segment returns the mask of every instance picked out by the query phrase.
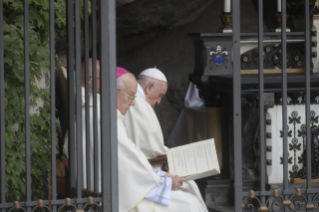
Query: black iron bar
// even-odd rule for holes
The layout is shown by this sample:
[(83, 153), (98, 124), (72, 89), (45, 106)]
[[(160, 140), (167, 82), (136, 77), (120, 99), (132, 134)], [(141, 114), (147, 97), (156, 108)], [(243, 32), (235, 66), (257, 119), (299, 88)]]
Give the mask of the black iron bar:
[(76, 185), (76, 173), (75, 160), (76, 162), (75, 154), (76, 150), (75, 145), (75, 126), (74, 128), (75, 120), (75, 116), (74, 112), (75, 108), (74, 95), (74, 32), (73, 25), (74, 21), (73, 16), (74, 11), (73, 8), (73, 0), (67, 0), (67, 34), (68, 52), (67, 59), (68, 91), (68, 106), (69, 116), (68, 139), (69, 162), (70, 176), (70, 185), (68, 189), (68, 196), (70, 197), (72, 196), (71, 192), (71, 188), (74, 188)]
[(234, 136), (233, 140), (234, 144), (234, 169), (235, 177), (234, 181), (235, 191), (235, 212), (242, 212), (242, 204), (241, 200), (242, 192), (242, 155), (241, 132), (241, 86), (240, 63), (240, 0), (232, 0), (232, 12), (233, 20), (232, 18), (233, 34), (232, 40), (233, 42), (233, 102), (233, 118)]
[[(28, 0), (24, 0), (24, 58), (25, 80), (25, 146), (26, 168), (26, 197), (27, 201), (31, 201), (31, 160), (30, 147), (31, 149), (30, 140), (30, 98), (30, 86), (29, 71), (30, 73), (29, 67), (30, 63), (29, 58), (29, 2)], [(27, 212), (31, 212), (31, 207), (27, 207)]]
[[(311, 58), (310, 53), (310, 33), (309, 12), (309, 0), (305, 0), (305, 54), (305, 82), (306, 96), (305, 101), (306, 101), (305, 105), (306, 125), (306, 160), (307, 166), (306, 164), (307, 172), (307, 186), (306, 184), (307, 190), (308, 190), (312, 188), (311, 177), (311, 139), (310, 118), (310, 100), (311, 96), (310, 91), (310, 62)], [(307, 192), (307, 204), (310, 205), (312, 204), (312, 194)]]
[(100, 30), (101, 34), (100, 38), (101, 56), (100, 62), (101, 74), (101, 127), (102, 161), (102, 171), (103, 169), (102, 180), (103, 206), (104, 211), (110, 211), (114, 212), (118, 211), (118, 185), (117, 152), (117, 133), (116, 102), (116, 71), (115, 63), (116, 65), (115, 26), (115, 0), (106, 0), (104, 1), (100, 1), (100, 11), (100, 20), (101, 26)]
[(92, 68), (93, 74), (92, 72), (93, 78), (93, 127), (94, 149), (94, 190), (95, 192), (99, 192), (100, 187), (99, 180), (99, 173), (102, 171), (99, 168), (100, 161), (99, 154), (102, 151), (97, 147), (99, 146), (98, 133), (98, 128), (99, 126), (97, 122), (97, 63), (96, 65), (97, 57), (97, 42), (96, 21), (96, 0), (92, 0), (91, 4), (92, 8), (92, 15), (91, 13), (92, 21)]
[[(46, 205), (62, 205), (66, 203), (65, 199), (59, 199), (57, 200), (43, 200), (43, 204)], [(20, 207), (23, 207), (27, 205), (31, 207), (38, 205), (38, 201), (27, 201), (29, 202), (23, 201), (25, 202), (19, 202)], [(71, 203), (73, 204), (75, 203), (79, 203), (83, 204), (88, 203), (88, 198), (79, 198), (77, 199), (71, 199)], [(10, 208), (14, 207), (14, 203), (12, 202), (8, 203), (0, 204), (0, 209)], [(102, 197), (94, 197), (93, 202), (97, 203), (102, 202)]]
[[(49, 13), (50, 19), (50, 72), (50, 90), (51, 88), (50, 96), (51, 106), (50, 104), (51, 122), (51, 179), (52, 199), (55, 200), (56, 198), (56, 165), (56, 142), (55, 111), (55, 74), (55, 48), (54, 44), (55, 38), (54, 32), (55, 34), (54, 23), (54, 0), (50, 0), (49, 5), (50, 15)], [(52, 208), (54, 212), (56, 212), (57, 208), (54, 204)]]
[[(83, 150), (82, 117), (82, 81), (81, 58), (81, 0), (75, 0), (75, 48), (76, 80), (76, 132), (77, 166), (77, 197), (80, 198), (82, 197), (83, 179), (83, 160), (82, 156), (83, 154)], [(78, 204), (78, 209), (82, 208), (82, 204)]]
[[(258, 56), (259, 58), (258, 67), (259, 73), (258, 71), (259, 91), (259, 137), (260, 143), (259, 147), (260, 165), (260, 189), (261, 191), (265, 191), (265, 171), (266, 167), (265, 160), (265, 141), (264, 114), (264, 84), (263, 63), (263, 10), (263, 0), (258, 0), (258, 52), (259, 52)], [(264, 196), (261, 196), (261, 206), (265, 206), (266, 201)]]
[[(0, 153), (1, 159), (0, 157), (1, 167), (1, 182), (0, 186), (1, 196), (1, 200), (0, 204), (2, 204), (6, 202), (6, 175), (5, 170), (6, 164), (5, 157), (6, 159), (5, 146), (5, 110), (4, 105), (5, 107), (4, 96), (5, 95), (4, 88), (4, 52), (3, 31), (3, 1), (1, 0), (0, 4), (0, 58), (0, 141), (1, 145), (0, 148)], [(2, 212), (5, 212), (5, 209), (3, 209)]]
[(84, 2), (84, 48), (84, 54), (85, 76), (85, 105), (86, 135), (86, 162), (87, 170), (86, 168), (87, 174), (86, 172), (87, 178), (87, 191), (91, 191), (92, 190), (91, 183), (91, 175), (92, 171), (91, 162), (91, 131), (90, 104), (89, 91), (90, 93), (89, 78), (90, 75), (89, 70), (89, 39), (89, 22), (88, 5), (88, 1), (86, 0)]
[[(281, 15), (282, 25), (281, 33), (282, 55), (282, 113), (283, 135), (283, 167), (283, 176), (284, 180), (283, 185), (283, 189), (284, 191), (289, 190), (288, 183), (288, 154), (287, 127), (288, 129), (287, 122), (287, 82), (286, 61), (286, 53), (287, 55), (286, 49), (287, 51), (286, 44), (286, 0), (282, 0), (281, 10), (282, 9)], [(284, 195), (284, 199), (288, 201), (288, 195)], [(283, 211), (289, 211), (289, 207), (285, 207)]]

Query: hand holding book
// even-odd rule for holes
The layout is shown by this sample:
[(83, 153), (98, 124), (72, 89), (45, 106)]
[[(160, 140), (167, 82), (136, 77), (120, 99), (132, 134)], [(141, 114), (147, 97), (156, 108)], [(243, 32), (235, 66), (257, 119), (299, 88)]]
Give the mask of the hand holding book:
[(177, 175), (180, 177), (186, 178), (187, 180), (191, 180), (198, 179), (206, 177), (213, 175), (219, 174), (220, 172), (216, 151), (215, 146), (214, 139), (205, 140), (177, 147), (167, 150), (167, 155), (169, 167), (170, 168), (169, 172), (173, 175)]

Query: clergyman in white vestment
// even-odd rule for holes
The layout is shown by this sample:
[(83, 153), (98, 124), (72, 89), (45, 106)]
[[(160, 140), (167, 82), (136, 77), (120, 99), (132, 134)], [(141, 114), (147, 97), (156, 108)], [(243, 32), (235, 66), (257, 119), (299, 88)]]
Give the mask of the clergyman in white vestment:
[[(94, 146), (93, 113), (93, 81), (92, 77), (93, 73), (92, 68), (92, 58), (89, 59), (89, 94), (90, 128), (90, 170), (91, 180), (89, 188), (87, 182), (87, 167), (86, 162), (87, 164), (86, 141), (86, 123), (85, 100), (85, 79), (84, 62), (82, 65), (82, 91), (81, 89), (82, 95), (82, 137), (83, 143), (82, 141), (83, 159), (83, 174), (82, 172), (83, 180), (83, 188), (94, 190), (94, 150), (95, 146)], [(100, 139), (101, 141), (100, 126), (100, 96), (97, 92), (97, 127), (98, 127), (97, 131), (98, 149), (101, 149), (101, 144)], [(101, 192), (101, 153), (102, 152), (98, 151), (98, 159), (99, 157), (98, 167), (99, 167), (97, 171), (99, 176), (99, 180), (98, 185), (99, 190), (93, 192), (97, 193)], [(99, 93), (100, 87), (100, 61), (98, 60), (96, 61), (97, 75), (97, 90)], [(68, 133), (66, 133), (64, 141), (63, 150), (64, 155), (68, 158)]]
[(117, 104), (118, 145), (118, 150), (119, 188), (119, 205), (120, 211), (147, 212), (155, 211), (158, 212), (206, 212), (207, 209), (203, 201), (194, 194), (186, 190), (179, 190), (180, 187), (186, 179), (177, 177), (162, 171), (155, 172), (144, 154), (130, 138), (124, 125), (124, 116), (131, 106), (135, 105), (135, 95), (137, 88), (137, 83), (133, 75), (120, 68), (117, 71)]
[[(139, 77), (139, 82), (135, 102), (135, 106), (132, 106), (125, 116), (124, 120), (124, 124), (127, 130), (127, 133), (138, 149), (144, 154), (147, 159), (154, 158), (159, 156), (166, 155), (166, 151), (167, 147), (165, 146), (161, 127), (153, 108), (156, 104), (160, 104), (162, 98), (165, 94), (167, 90), (167, 80), (164, 74), (156, 68), (152, 69), (148, 69), (142, 72)], [(206, 207), (196, 183), (193, 181), (183, 182), (183, 186), (179, 189), (194, 194), (202, 204), (203, 211), (207, 211)], [(152, 167), (155, 172), (159, 172), (161, 165), (156, 165)]]

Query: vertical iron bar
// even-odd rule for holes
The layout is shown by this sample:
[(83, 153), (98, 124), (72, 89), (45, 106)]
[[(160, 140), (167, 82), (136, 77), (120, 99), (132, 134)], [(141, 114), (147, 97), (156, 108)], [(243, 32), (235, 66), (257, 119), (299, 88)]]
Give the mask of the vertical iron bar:
[(102, 191), (103, 195), (102, 199), (103, 203), (103, 211), (110, 211), (114, 212), (118, 211), (118, 185), (117, 152), (117, 133), (116, 102), (116, 75), (115, 77), (116, 69), (115, 65), (116, 63), (116, 49), (115, 45), (116, 41), (115, 34), (115, 0), (105, 0), (100, 2), (100, 20), (101, 26), (100, 30), (101, 34), (100, 38), (101, 48), (101, 90), (101, 131), (102, 157), (102, 168), (103, 172), (102, 179)]
[[(282, 0), (281, 11), (283, 12), (281, 13), (282, 19), (281, 39), (282, 49), (282, 104), (283, 134), (283, 156), (284, 160), (283, 165), (283, 172), (284, 180), (283, 185), (284, 199), (287, 200), (289, 195), (285, 195), (285, 191), (289, 190), (288, 183), (288, 158), (287, 129), (288, 131), (287, 122), (287, 83), (286, 62), (286, 49), (287, 51), (286, 44), (286, 0)], [(288, 207), (284, 207), (284, 211), (289, 211)]]
[[(25, 84), (25, 146), (26, 168), (26, 197), (27, 201), (31, 201), (31, 168), (30, 139), (30, 99), (29, 101), (30, 93), (29, 67), (30, 62), (29, 59), (29, 0), (24, 0), (24, 52)], [(27, 207), (27, 212), (31, 212), (31, 207)]]
[[(83, 157), (82, 159), (83, 151), (83, 147), (82, 124), (82, 83), (81, 54), (81, 0), (75, 0), (75, 46), (76, 80), (76, 136), (77, 158), (77, 197), (80, 198), (82, 197), (83, 179)], [(82, 204), (78, 204), (78, 209), (81, 209)]]
[[(258, 41), (259, 61), (258, 65), (259, 73), (258, 80), (259, 78), (259, 135), (260, 143), (259, 147), (260, 163), (260, 189), (261, 191), (265, 191), (265, 166), (266, 168), (265, 161), (265, 135), (264, 130), (265, 132), (264, 125), (264, 91), (263, 58), (263, 0), (258, 0)], [(265, 196), (261, 195), (261, 206), (265, 206)]]
[(91, 175), (91, 154), (91, 132), (90, 127), (91, 129), (90, 103), (89, 92), (91, 89), (89, 85), (89, 79), (90, 75), (88, 59), (89, 59), (89, 26), (88, 5), (88, 1), (84, 0), (84, 31), (85, 47), (84, 51), (85, 61), (84, 60), (85, 68), (85, 105), (86, 135), (86, 158), (87, 174), (86, 172), (87, 178), (87, 191), (91, 191), (93, 189), (91, 186), (91, 180), (92, 182)]
[(92, 0), (92, 53), (92, 58), (93, 80), (93, 122), (94, 154), (94, 191), (96, 192), (100, 192), (99, 178), (99, 174), (102, 170), (99, 170), (100, 158), (98, 157), (99, 155), (100, 149), (98, 149), (99, 142), (98, 137), (98, 128), (99, 126), (97, 122), (97, 67), (96, 63), (97, 59), (97, 51), (96, 46), (97, 48), (96, 18), (96, 0)]
[(234, 181), (235, 193), (235, 212), (241, 212), (242, 210), (242, 166), (242, 156), (241, 133), (241, 86), (240, 63), (240, 0), (232, 0), (232, 13), (233, 17), (232, 21), (233, 31), (233, 57), (233, 118), (234, 136), (233, 141), (234, 139), (234, 169), (235, 177)]
[[(5, 121), (4, 94), (5, 96), (4, 87), (4, 53), (3, 32), (3, 1), (1, 0), (0, 3), (0, 55), (0, 132), (1, 154), (0, 152), (1, 160), (0, 158), (1, 166), (1, 182), (0, 186), (1, 194), (1, 203), (5, 203), (6, 201), (6, 185), (5, 160)], [(6, 209), (2, 209), (2, 212), (6, 212)]]
[[(309, 12), (309, 0), (305, 0), (305, 53), (305, 78), (306, 102), (305, 106), (306, 124), (306, 153), (307, 151), (306, 159), (307, 165), (306, 163), (307, 171), (307, 190), (312, 188), (311, 179), (311, 138), (310, 117), (310, 97), (311, 99), (310, 90), (310, 58), (311, 60), (310, 51), (310, 33)], [(307, 204), (310, 205), (312, 204), (312, 194), (307, 192)]]
[[(68, 48), (67, 63), (68, 71), (67, 69), (68, 79), (67, 77), (68, 83), (68, 99), (69, 121), (68, 134), (69, 148), (68, 146), (69, 153), (70, 181), (70, 185), (72, 189), (76, 186), (75, 181), (76, 177), (75, 156), (76, 149), (75, 148), (75, 126), (74, 128), (75, 120), (74, 111), (75, 107), (74, 96), (74, 42), (73, 19), (73, 0), (67, 0), (67, 38)], [(69, 187), (69, 196), (73, 196), (72, 192)]]
[[(54, 30), (54, 0), (50, 0), (49, 5), (50, 15), (49, 13), (50, 19), (50, 75), (50, 84), (51, 90), (50, 94), (51, 112), (50, 110), (51, 116), (51, 176), (52, 196), (52, 200), (56, 200), (56, 142), (55, 111), (55, 72), (55, 48), (54, 43), (55, 39)], [(53, 212), (56, 212), (57, 208), (56, 205), (52, 205)]]

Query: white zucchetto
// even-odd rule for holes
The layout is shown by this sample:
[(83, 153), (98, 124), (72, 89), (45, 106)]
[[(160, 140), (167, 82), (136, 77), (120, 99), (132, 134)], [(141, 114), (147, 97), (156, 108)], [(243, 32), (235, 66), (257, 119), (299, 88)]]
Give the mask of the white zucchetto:
[(159, 69), (155, 68), (150, 68), (148, 69), (147, 69), (143, 71), (138, 75), (140, 76), (144, 76), (158, 80), (162, 81), (167, 82), (167, 78), (165, 76)]

